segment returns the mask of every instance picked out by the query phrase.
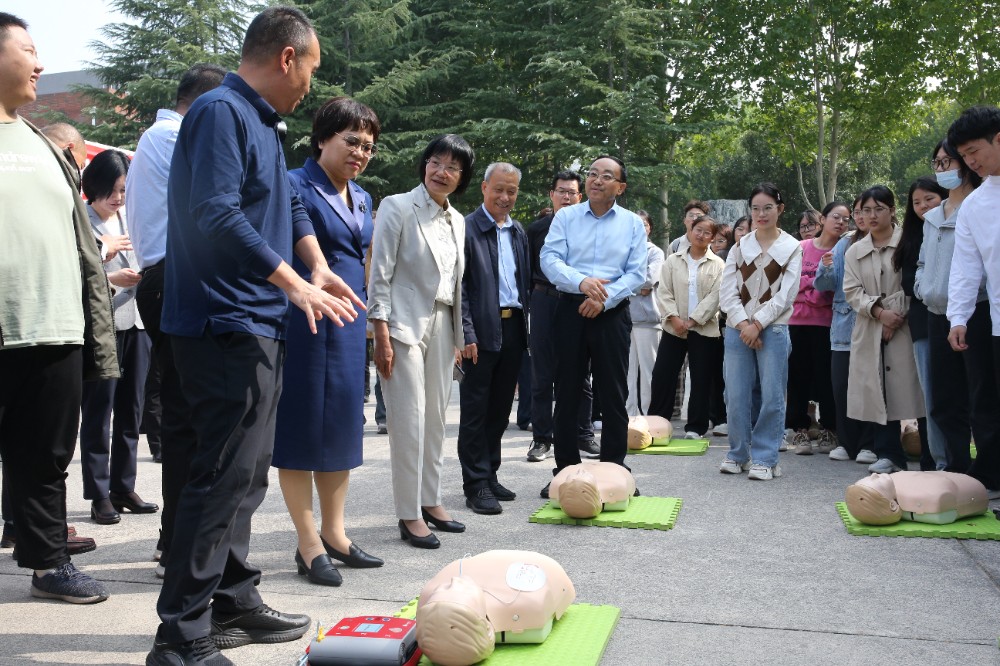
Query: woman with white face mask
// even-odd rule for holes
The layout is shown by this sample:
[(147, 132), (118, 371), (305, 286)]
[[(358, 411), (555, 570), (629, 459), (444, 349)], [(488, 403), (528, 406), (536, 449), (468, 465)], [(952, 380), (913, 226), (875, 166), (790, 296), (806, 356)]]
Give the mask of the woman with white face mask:
[[(947, 340), (950, 325), (946, 316), (949, 275), (951, 268), (958, 211), (966, 198), (983, 180), (966, 165), (954, 148), (943, 141), (935, 148), (932, 162), (937, 182), (949, 192), (940, 205), (926, 212), (923, 225), (924, 241), (920, 251), (914, 288), (915, 294), (924, 301), (928, 309), (930, 415), (941, 428), (945, 440), (946, 470), (967, 473), (978, 479), (991, 491), (1000, 490), (1000, 462), (996, 455), (1000, 426), (1000, 415), (995, 408), (1000, 396), (992, 374), (991, 323), (985, 280), (980, 288), (974, 313), (968, 323), (969, 348), (963, 352), (954, 352)], [(977, 442), (977, 458), (972, 462), (969, 447), (970, 436)]]

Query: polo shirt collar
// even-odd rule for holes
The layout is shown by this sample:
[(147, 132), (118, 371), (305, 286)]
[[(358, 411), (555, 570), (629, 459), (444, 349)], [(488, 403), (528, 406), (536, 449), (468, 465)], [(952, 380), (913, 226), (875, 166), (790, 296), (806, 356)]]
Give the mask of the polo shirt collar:
[(225, 75), (221, 85), (229, 87), (242, 96), (251, 104), (258, 113), (262, 121), (269, 126), (274, 127), (282, 120), (278, 113), (261, 95), (242, 79), (239, 75), (234, 72), (230, 72)]

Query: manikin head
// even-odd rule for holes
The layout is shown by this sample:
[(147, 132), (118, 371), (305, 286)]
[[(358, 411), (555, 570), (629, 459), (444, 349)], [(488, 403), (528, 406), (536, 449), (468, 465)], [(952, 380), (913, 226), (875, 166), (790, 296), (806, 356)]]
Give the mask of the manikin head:
[(581, 467), (577, 470), (559, 486), (558, 501), (564, 513), (573, 518), (582, 519), (594, 518), (600, 514), (603, 508), (603, 504), (596, 477)]
[(628, 425), (627, 445), (630, 450), (640, 450), (649, 447), (652, 443), (652, 436), (649, 430), (649, 425), (645, 417), (641, 415), (637, 415), (630, 418)]
[(896, 498), (896, 490), (892, 477), (888, 474), (874, 474), (860, 480), (847, 488), (846, 499), (847, 508), (853, 517), (863, 523), (871, 525), (890, 525), (899, 522), (902, 518), (902, 512)]
[(470, 578), (456, 577), (449, 583), (438, 588), (431, 597), (419, 606), (416, 617), (418, 643), (425, 654), (436, 664), (443, 666), (469, 666), (485, 659), (493, 653), (495, 646), (495, 632), (487, 617), (485, 595), (483, 589)]

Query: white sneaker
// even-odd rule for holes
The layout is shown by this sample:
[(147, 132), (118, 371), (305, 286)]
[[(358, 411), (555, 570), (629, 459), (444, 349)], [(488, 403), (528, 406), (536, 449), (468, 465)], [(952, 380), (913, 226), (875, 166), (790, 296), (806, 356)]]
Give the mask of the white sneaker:
[(794, 453), (797, 455), (813, 455), (812, 443), (808, 435), (805, 431), (795, 432), (790, 444), (794, 447)]
[(874, 473), (887, 474), (902, 471), (902, 468), (897, 465), (891, 460), (887, 458), (883, 458), (868, 466), (868, 471)]
[(739, 474), (751, 468), (751, 463), (748, 461), (741, 464), (728, 458), (726, 458), (720, 466), (720, 472), (728, 474)]
[(684, 433), (684, 438), (688, 440), (694, 440), (701, 439), (702, 436), (694, 432), (688, 431)]
[(855, 461), (860, 464), (870, 464), (875, 463), (878, 459), (874, 452), (866, 449), (862, 449), (856, 457)]
[(712, 430), (712, 434), (716, 436), (728, 436), (728, 423), (722, 423), (714, 426)]
[(845, 461), (850, 460), (850, 456), (846, 449), (842, 446), (838, 446), (829, 452), (829, 459), (837, 461)]
[(784, 432), (784, 436), (782, 440), (779, 445), (779, 452), (784, 452), (788, 450), (792, 445), (790, 444), (796, 432), (792, 429), (786, 429)]
[(753, 480), (770, 480), (773, 478), (777, 478), (782, 476), (782, 472), (780, 466), (769, 467), (759, 464), (753, 464), (749, 471), (748, 477)]

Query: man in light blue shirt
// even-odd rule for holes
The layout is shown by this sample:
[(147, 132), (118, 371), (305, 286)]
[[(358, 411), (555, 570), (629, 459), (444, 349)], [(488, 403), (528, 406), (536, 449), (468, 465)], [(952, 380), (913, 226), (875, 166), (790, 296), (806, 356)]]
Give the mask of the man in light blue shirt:
[[(554, 416), (555, 474), (566, 466), (581, 463), (577, 443), (577, 419), (582, 386), (588, 367), (592, 370), (595, 393), (601, 404), (604, 423), (601, 440), (601, 460), (623, 465), (627, 449), (626, 379), (631, 328), (628, 300), (645, 281), (647, 253), (644, 225), (637, 215), (617, 205), (615, 199), (626, 190), (627, 171), (623, 163), (615, 157), (603, 156), (591, 165), (586, 178), (587, 202), (561, 208), (554, 218), (540, 255), (541, 268), (560, 293), (555, 315), (554, 332), (559, 341), (556, 350), (556, 403)], [(541, 496), (548, 497), (547, 484)]]
[(145, 423), (147, 439), (155, 461), (163, 462), (161, 486), (163, 501), (160, 536), (153, 555), (162, 561), (157, 567), (157, 575), (162, 577), (172, 537), (177, 499), (187, 478), (190, 459), (196, 447), (196, 437), (190, 425), (189, 407), (181, 387), (171, 346), (160, 330), (167, 231), (167, 188), (172, 156), (182, 120), (192, 103), (202, 94), (218, 87), (226, 73), (224, 67), (208, 64), (197, 64), (183, 74), (178, 86), (175, 109), (159, 109), (155, 123), (146, 130), (140, 139), (126, 179), (126, 213), (134, 251), (142, 274), (136, 293), (136, 304), (153, 345), (152, 361), (146, 387)]
[(497, 514), (503, 511), (498, 501), (513, 501), (516, 495), (500, 483), (497, 476), (501, 461), (501, 438), (508, 424), (517, 378), (527, 344), (527, 314), (530, 289), (530, 267), (526, 232), (509, 215), (517, 200), (521, 172), (511, 164), (499, 162), (487, 166), (482, 187), (484, 204), (466, 217), (465, 268), (462, 286), (463, 327), (464, 331), (463, 368), (465, 378), (460, 388), (461, 413), (458, 440), (458, 452), (463, 474), (463, 487), (468, 507), (480, 514)]

